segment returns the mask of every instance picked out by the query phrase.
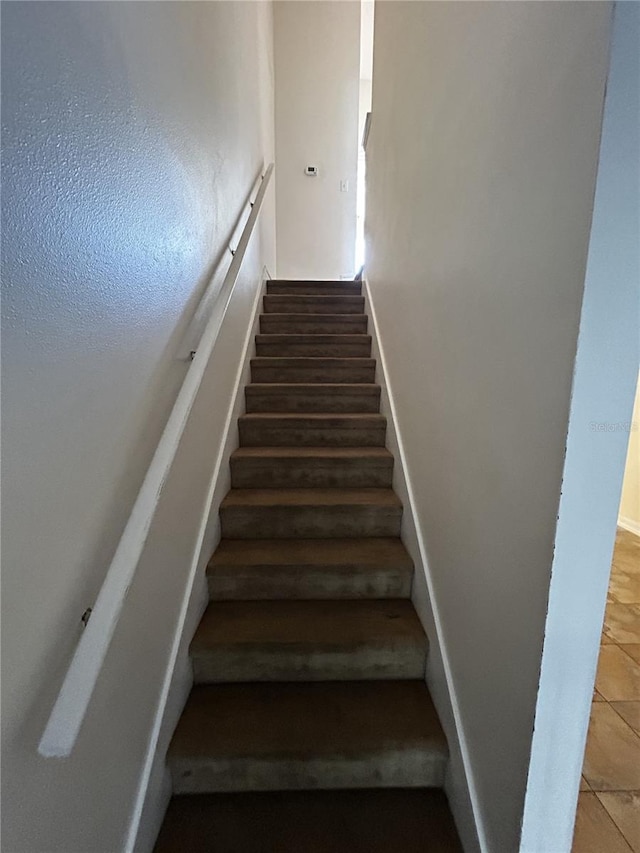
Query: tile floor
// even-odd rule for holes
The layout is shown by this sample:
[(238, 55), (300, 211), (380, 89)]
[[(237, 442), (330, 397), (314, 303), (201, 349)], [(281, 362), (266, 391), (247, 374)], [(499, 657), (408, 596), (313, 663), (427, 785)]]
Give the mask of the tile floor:
[(613, 559), (601, 647), (583, 770), (572, 853), (640, 853), (640, 538), (618, 528)]

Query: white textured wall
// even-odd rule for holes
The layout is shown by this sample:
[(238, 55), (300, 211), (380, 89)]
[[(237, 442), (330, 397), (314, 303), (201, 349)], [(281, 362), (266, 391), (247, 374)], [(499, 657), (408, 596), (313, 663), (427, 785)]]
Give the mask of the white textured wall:
[[(278, 276), (282, 278), (339, 278), (354, 275), (355, 253), (360, 34), (360, 3), (352, 0), (309, 0), (305, 2), (277, 1), (274, 6), (276, 136), (277, 236)], [(318, 165), (318, 177), (309, 177), (304, 174), (305, 165)], [(349, 181), (349, 192), (340, 192), (340, 180)]]
[[(485, 850), (497, 853), (518, 849), (532, 732), (590, 226), (606, 73), (611, 5), (599, 3), (441, 3), (383, 2), (376, 4), (373, 85), (373, 118), (367, 153), (367, 274), (378, 319), (418, 514), (425, 538), (435, 613), (442, 635), (431, 639), (450, 666), (450, 685)], [(461, 766), (455, 766), (452, 791), (464, 784)]]
[(227, 267), (226, 243), (260, 168), (273, 157), (272, 23), (269, 3), (34, 3), (8, 3), (2, 10), (3, 276), (2, 378), (3, 404), (2, 670), (3, 848), (14, 853), (110, 853), (123, 847), (207, 485), (206, 474), (226, 416), (244, 333), (263, 262), (273, 269), (274, 193), (269, 194), (262, 231), (251, 246), (225, 330), (214, 355), (215, 374), (207, 380), (192, 417), (151, 536), (77, 746), (70, 760), (43, 760), (36, 746), (80, 632), (80, 614), (93, 602), (186, 368), (174, 355), (210, 273), (220, 258)]

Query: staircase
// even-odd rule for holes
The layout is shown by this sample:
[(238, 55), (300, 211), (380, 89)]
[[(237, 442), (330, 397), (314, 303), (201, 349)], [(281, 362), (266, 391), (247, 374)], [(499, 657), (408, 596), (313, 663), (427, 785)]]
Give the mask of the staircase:
[(240, 447), (231, 456), (231, 489), (220, 506), (222, 538), (207, 570), (210, 603), (190, 645), (195, 684), (174, 735), (168, 757), (174, 792), (156, 847), (156, 853), (214, 851), (218, 853), (374, 853), (442, 853), (461, 850), (442, 788), (448, 756), (446, 742), (424, 680), (428, 643), (410, 600), (413, 565), (400, 539), (402, 504), (391, 488), (393, 457), (385, 447), (386, 421), (382, 415), (360, 282), (268, 282), (246, 397), (246, 413), (239, 418)]

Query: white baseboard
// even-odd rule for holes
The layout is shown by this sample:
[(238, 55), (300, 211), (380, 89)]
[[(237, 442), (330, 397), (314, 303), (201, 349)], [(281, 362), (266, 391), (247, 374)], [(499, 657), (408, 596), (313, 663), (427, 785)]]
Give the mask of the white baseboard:
[(254, 338), (259, 320), (259, 308), (269, 274), (265, 269), (257, 289), (234, 383), (234, 389), (202, 513), (198, 536), (175, 630), (160, 697), (149, 741), (124, 849), (125, 853), (151, 853), (171, 795), (171, 784), (165, 760), (166, 749), (189, 694), (192, 684), (192, 676), (187, 647), (208, 602), (205, 573), (206, 564), (220, 537), (218, 510), (221, 501), (229, 487), (229, 457), (238, 444), (237, 419), (244, 404), (243, 390), (249, 378), (251, 357), (254, 351)]
[(450, 760), (445, 786), (451, 808), (465, 853), (484, 852), (488, 850), (456, 693), (443, 636), (442, 626), (429, 570), (425, 538), (419, 522), (413, 489), (393, 394), (388, 382), (387, 364), (368, 280), (363, 275), (363, 286), (366, 309), (371, 327), (369, 331), (372, 337), (372, 355), (377, 361), (377, 381), (381, 387), (381, 413), (387, 417), (387, 447), (395, 457), (393, 487), (403, 503), (402, 540), (415, 564), (412, 600), (430, 642), (426, 680), (449, 744)]
[(640, 522), (635, 521), (631, 519), (624, 517), (619, 517), (617, 523), (619, 527), (640, 537)]

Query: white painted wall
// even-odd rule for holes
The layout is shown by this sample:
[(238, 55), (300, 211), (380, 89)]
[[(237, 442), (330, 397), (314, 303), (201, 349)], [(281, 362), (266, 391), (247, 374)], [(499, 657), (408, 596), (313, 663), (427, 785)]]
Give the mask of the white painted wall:
[(616, 5), (599, 164), (572, 395), (558, 519), (555, 537), (541, 671), (523, 823), (521, 853), (551, 850), (570, 853), (577, 799), (596, 670), (629, 432), (620, 426), (630, 422), (640, 354), (640, 161), (640, 123), (640, 4), (623, 2)]
[(465, 778), (463, 751), (467, 747), (457, 735), (458, 723), (448, 683), (448, 662), (444, 656), (440, 636), (439, 613), (433, 605), (435, 599), (429, 580), (427, 551), (414, 488), (414, 473), (408, 463), (405, 443), (398, 416), (400, 405), (388, 380), (389, 368), (375, 305), (372, 300), (369, 282), (364, 278), (365, 307), (369, 320), (369, 332), (372, 337), (372, 355), (376, 360), (376, 381), (381, 387), (380, 411), (387, 419), (386, 445), (394, 456), (393, 488), (403, 504), (401, 538), (415, 566), (411, 598), (425, 632), (430, 640), (426, 680), (443, 726), (448, 736), (449, 758), (444, 787), (467, 853), (478, 850), (478, 841), (470, 793)]
[[(270, 3), (25, 3), (9, 4), (2, 12), (3, 236), (3, 513), (2, 664), (3, 848), (16, 853), (113, 853), (135, 837), (134, 813), (152, 725), (192, 560), (203, 562), (216, 535), (216, 523), (209, 525), (202, 556), (194, 551), (254, 301), (264, 264), (274, 270), (274, 191), (269, 192), (260, 233), (254, 236), (212, 363), (191, 416), (76, 749), (68, 760), (44, 760), (36, 747), (81, 629), (80, 614), (93, 602), (187, 366), (176, 358), (182, 337), (212, 270), (222, 261), (213, 281), (220, 282), (228, 264), (227, 242), (263, 162), (273, 159), (272, 9)], [(142, 849), (149, 848), (160, 803), (157, 779), (151, 779), (155, 800)], [(197, 616), (197, 588), (190, 622)]]
[(518, 848), (532, 732), (588, 244), (606, 73), (611, 5), (599, 3), (380, 3), (376, 4), (372, 125), (367, 153), (367, 276), (377, 317), (415, 501), (416, 515), (426, 546), (426, 578), (415, 581), (429, 592), (437, 631), (430, 638), (443, 667), (430, 675), (436, 697), (449, 691), (454, 723), (441, 698), (438, 706), (457, 753), (448, 790), (467, 849), (475, 849), (465, 805), (466, 781), (475, 809), (481, 846), (494, 853)]
[[(279, 0), (274, 5), (276, 137), (277, 236), (278, 276), (282, 278), (338, 278), (354, 274), (358, 129), (360, 3), (353, 0), (311, 0), (302, 3)], [(318, 177), (307, 177), (304, 172), (305, 165), (318, 165)], [(340, 192), (340, 180), (348, 180), (349, 192)]]

